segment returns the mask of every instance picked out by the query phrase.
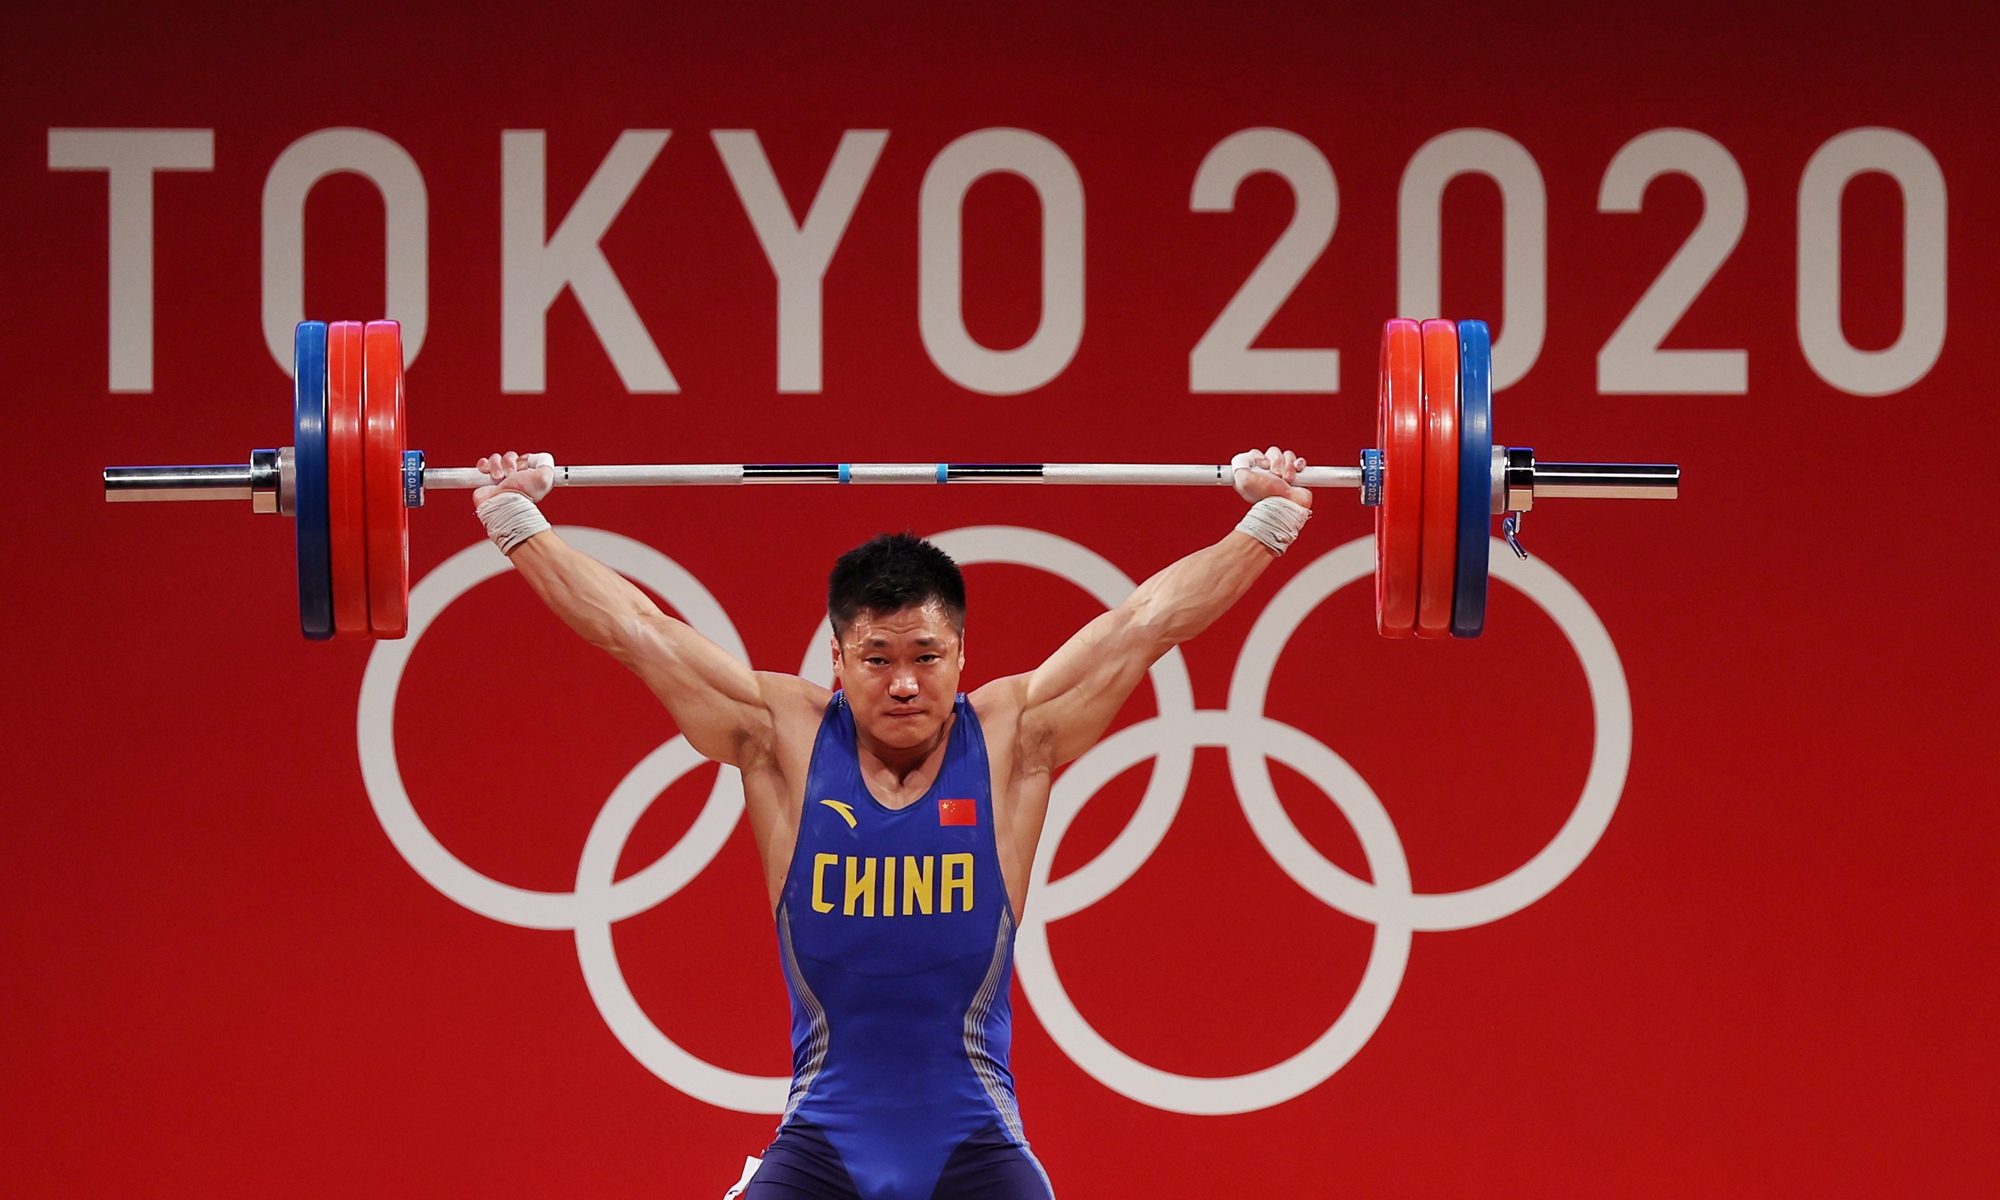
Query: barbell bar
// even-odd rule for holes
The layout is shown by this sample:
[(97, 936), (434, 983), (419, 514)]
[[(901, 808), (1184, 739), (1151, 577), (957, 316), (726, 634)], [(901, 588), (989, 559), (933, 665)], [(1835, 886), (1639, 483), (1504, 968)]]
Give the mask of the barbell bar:
[[(1377, 515), (1377, 627), (1388, 637), (1475, 637), (1483, 630), (1491, 517), (1505, 514), (1511, 545), (1522, 513), (1544, 498), (1675, 499), (1681, 475), (1677, 464), (1538, 462), (1530, 448), (1495, 445), (1491, 437), (1490, 338), (1483, 322), (1397, 319), (1384, 326), (1378, 396), (1378, 448), (1362, 450), (1358, 466), (1307, 466), (1296, 481), (1305, 488), (1356, 490)], [(314, 640), (335, 636), (404, 637), (408, 614), (407, 509), (422, 506), (426, 492), (481, 487), (489, 478), (474, 468), (431, 467), (405, 441), (400, 329), (395, 322), (300, 322), (295, 335), (294, 446), (254, 450), (246, 464), (110, 467), (102, 472), (107, 502), (250, 500), (254, 512), (293, 516), (297, 521), (302, 633)], [(557, 465), (556, 487), (695, 486), (786, 484), (1027, 484), (1117, 486), (1229, 486), (1234, 480), (1228, 464), (1066, 463), (768, 463), (720, 464)]]
[[(818, 463), (814, 464), (655, 464), (555, 466), (555, 487), (690, 486), (791, 483), (912, 484), (955, 483), (1138, 486), (1231, 485), (1230, 466), (1129, 463)], [(292, 514), (291, 505), (279, 508), (281, 451), (258, 450), (249, 464), (123, 467), (105, 468), (102, 478), (107, 502), (258, 501), (257, 512)], [(1535, 497), (1675, 499), (1679, 469), (1671, 464), (1625, 464), (1534, 461), (1531, 449), (1522, 451), (1516, 507), (1497, 511), (1520, 511)], [(470, 490), (491, 481), (475, 468), (421, 468), (422, 490)], [(1298, 476), (1299, 487), (1355, 489), (1363, 487), (1362, 467), (1306, 467)]]

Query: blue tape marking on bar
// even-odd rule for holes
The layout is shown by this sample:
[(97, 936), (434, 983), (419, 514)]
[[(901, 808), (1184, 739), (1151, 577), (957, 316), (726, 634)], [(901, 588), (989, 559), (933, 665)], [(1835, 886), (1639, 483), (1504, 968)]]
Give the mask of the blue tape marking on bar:
[(1381, 449), (1370, 448), (1361, 450), (1362, 492), (1361, 500), (1364, 506), (1379, 506), (1382, 502), (1383, 456)]
[(424, 503), (424, 488), (423, 484), (424, 454), (419, 450), (406, 450), (403, 454), (402, 466), (403, 482), (403, 501), (406, 508), (422, 507)]
[(851, 482), (850, 473), (850, 468), (851, 464), (846, 463), (838, 464), (838, 482), (845, 484)]
[(936, 482), (940, 483), (944, 483), (948, 481), (948, 474), (949, 468), (948, 464), (942, 463), (936, 464)]

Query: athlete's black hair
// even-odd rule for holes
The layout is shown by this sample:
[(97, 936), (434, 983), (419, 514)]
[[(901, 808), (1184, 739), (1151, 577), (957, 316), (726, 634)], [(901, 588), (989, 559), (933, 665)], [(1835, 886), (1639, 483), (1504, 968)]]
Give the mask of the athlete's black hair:
[(835, 634), (843, 634), (863, 611), (886, 613), (936, 600), (945, 608), (955, 629), (962, 634), (967, 603), (963, 576), (955, 563), (943, 550), (910, 533), (880, 534), (839, 557), (829, 578), (827, 608)]

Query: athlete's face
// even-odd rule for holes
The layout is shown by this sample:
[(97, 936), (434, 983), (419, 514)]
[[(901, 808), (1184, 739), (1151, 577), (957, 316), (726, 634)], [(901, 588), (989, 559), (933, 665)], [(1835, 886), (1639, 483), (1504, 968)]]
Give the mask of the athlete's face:
[(883, 748), (910, 749), (924, 746), (936, 737), (951, 714), (963, 663), (963, 639), (944, 607), (935, 601), (890, 612), (863, 611), (833, 642), (835, 672), (862, 735)]

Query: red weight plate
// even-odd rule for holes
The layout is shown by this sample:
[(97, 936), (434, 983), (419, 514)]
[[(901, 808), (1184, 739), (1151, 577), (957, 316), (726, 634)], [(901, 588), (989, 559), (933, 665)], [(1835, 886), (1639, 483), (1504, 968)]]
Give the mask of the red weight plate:
[(408, 551), (408, 511), (404, 504), (403, 455), (406, 447), (402, 349), (399, 322), (370, 321), (365, 328), (365, 453), (369, 618), (376, 638), (402, 638), (407, 633), (409, 580)]
[(1385, 324), (1380, 361), (1378, 440), (1384, 455), (1382, 501), (1376, 512), (1376, 589), (1378, 629), (1385, 637), (1408, 637), (1414, 631), (1417, 616), (1421, 562), (1424, 428), (1421, 386), (1423, 341), (1418, 322), (1398, 318)]
[(370, 629), (365, 504), (363, 409), (363, 327), (360, 322), (331, 322), (328, 327), (327, 437), (329, 520), (335, 634), (345, 637), (368, 636)]
[(1461, 394), (1457, 325), (1451, 320), (1432, 319), (1422, 322), (1423, 360), (1422, 384), (1425, 414), (1423, 521), (1420, 583), (1416, 635), (1425, 638), (1449, 638), (1451, 634), (1457, 556), (1459, 445)]

